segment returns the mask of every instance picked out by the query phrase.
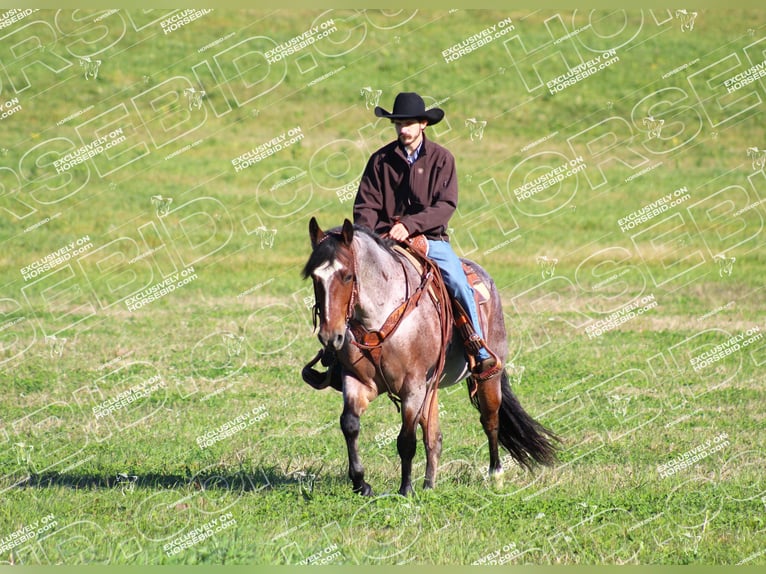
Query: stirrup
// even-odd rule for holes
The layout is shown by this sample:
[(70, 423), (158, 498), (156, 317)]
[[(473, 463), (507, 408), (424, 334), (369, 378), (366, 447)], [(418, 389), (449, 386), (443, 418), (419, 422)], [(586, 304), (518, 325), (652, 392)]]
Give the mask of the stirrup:
[(484, 382), (494, 377), (499, 373), (500, 373), (503, 367), (500, 360), (497, 358), (495, 365), (483, 371), (478, 373), (472, 372), (471, 377), (478, 382)]
[[(320, 349), (316, 356), (308, 363), (303, 368), (301, 374), (304, 381), (315, 389), (320, 390), (330, 386), (338, 390), (342, 390), (342, 382), (339, 380), (334, 380), (333, 376), (339, 369), (339, 365), (334, 355), (331, 360), (325, 356), (324, 349)], [(327, 371), (321, 372), (312, 367), (321, 360), (323, 365), (328, 367)]]
[(477, 337), (477, 340), (481, 342), (481, 346), (485, 348), (494, 361), (493, 365), (483, 370), (479, 370), (479, 364), (474, 354), (468, 354), (468, 362), (471, 373), (470, 377), (476, 382), (484, 382), (496, 376), (503, 368), (502, 362), (496, 354), (487, 347), (481, 339)]
[(478, 390), (479, 385), (496, 376), (500, 372), (502, 371), (503, 367), (498, 358), (496, 365), (481, 373), (471, 373), (467, 379), (468, 390), (470, 399), (473, 400)]

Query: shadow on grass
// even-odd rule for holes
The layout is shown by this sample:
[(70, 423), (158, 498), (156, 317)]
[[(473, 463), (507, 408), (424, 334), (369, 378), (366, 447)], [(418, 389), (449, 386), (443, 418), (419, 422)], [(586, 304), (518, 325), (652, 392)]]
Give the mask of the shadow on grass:
[(304, 494), (310, 494), (319, 480), (326, 485), (345, 485), (347, 481), (345, 476), (321, 475), (321, 469), (315, 470), (286, 472), (275, 466), (263, 467), (247, 470), (235, 471), (228, 469), (202, 471), (195, 474), (190, 471), (185, 474), (161, 473), (149, 473), (136, 475), (120, 474), (115, 475), (88, 473), (83, 474), (50, 472), (30, 475), (20, 480), (13, 486), (17, 489), (69, 488), (77, 490), (116, 489), (131, 490), (140, 488), (151, 489), (166, 489), (223, 490), (243, 492), (253, 492), (298, 487)]

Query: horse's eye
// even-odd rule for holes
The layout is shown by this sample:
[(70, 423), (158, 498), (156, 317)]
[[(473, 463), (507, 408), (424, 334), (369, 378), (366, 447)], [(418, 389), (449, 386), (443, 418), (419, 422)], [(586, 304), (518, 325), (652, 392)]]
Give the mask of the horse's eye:
[(352, 281), (353, 277), (353, 275), (349, 273), (343, 276), (343, 283), (347, 283), (346, 284)]

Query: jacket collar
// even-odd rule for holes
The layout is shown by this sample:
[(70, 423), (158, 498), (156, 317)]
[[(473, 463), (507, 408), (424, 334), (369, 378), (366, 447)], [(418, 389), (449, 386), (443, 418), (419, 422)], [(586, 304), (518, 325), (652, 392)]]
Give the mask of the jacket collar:
[[(419, 153), (419, 157), (423, 156), (427, 154), (427, 150), (430, 144), (428, 144), (428, 140), (424, 131), (423, 138), (421, 144)], [(406, 151), (403, 146), (397, 139), (395, 142), (395, 147), (396, 153), (406, 161), (407, 155)]]

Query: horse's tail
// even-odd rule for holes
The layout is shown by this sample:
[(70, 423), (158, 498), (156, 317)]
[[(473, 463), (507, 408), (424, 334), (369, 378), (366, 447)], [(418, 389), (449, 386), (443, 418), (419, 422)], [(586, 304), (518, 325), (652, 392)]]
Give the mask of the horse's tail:
[(502, 400), (499, 412), (499, 420), (498, 439), (501, 444), (519, 464), (531, 470), (535, 463), (551, 467), (557, 460), (557, 443), (562, 441), (550, 430), (530, 416), (521, 405), (511, 389), (506, 371), (504, 368), (501, 377), (501, 383)]

